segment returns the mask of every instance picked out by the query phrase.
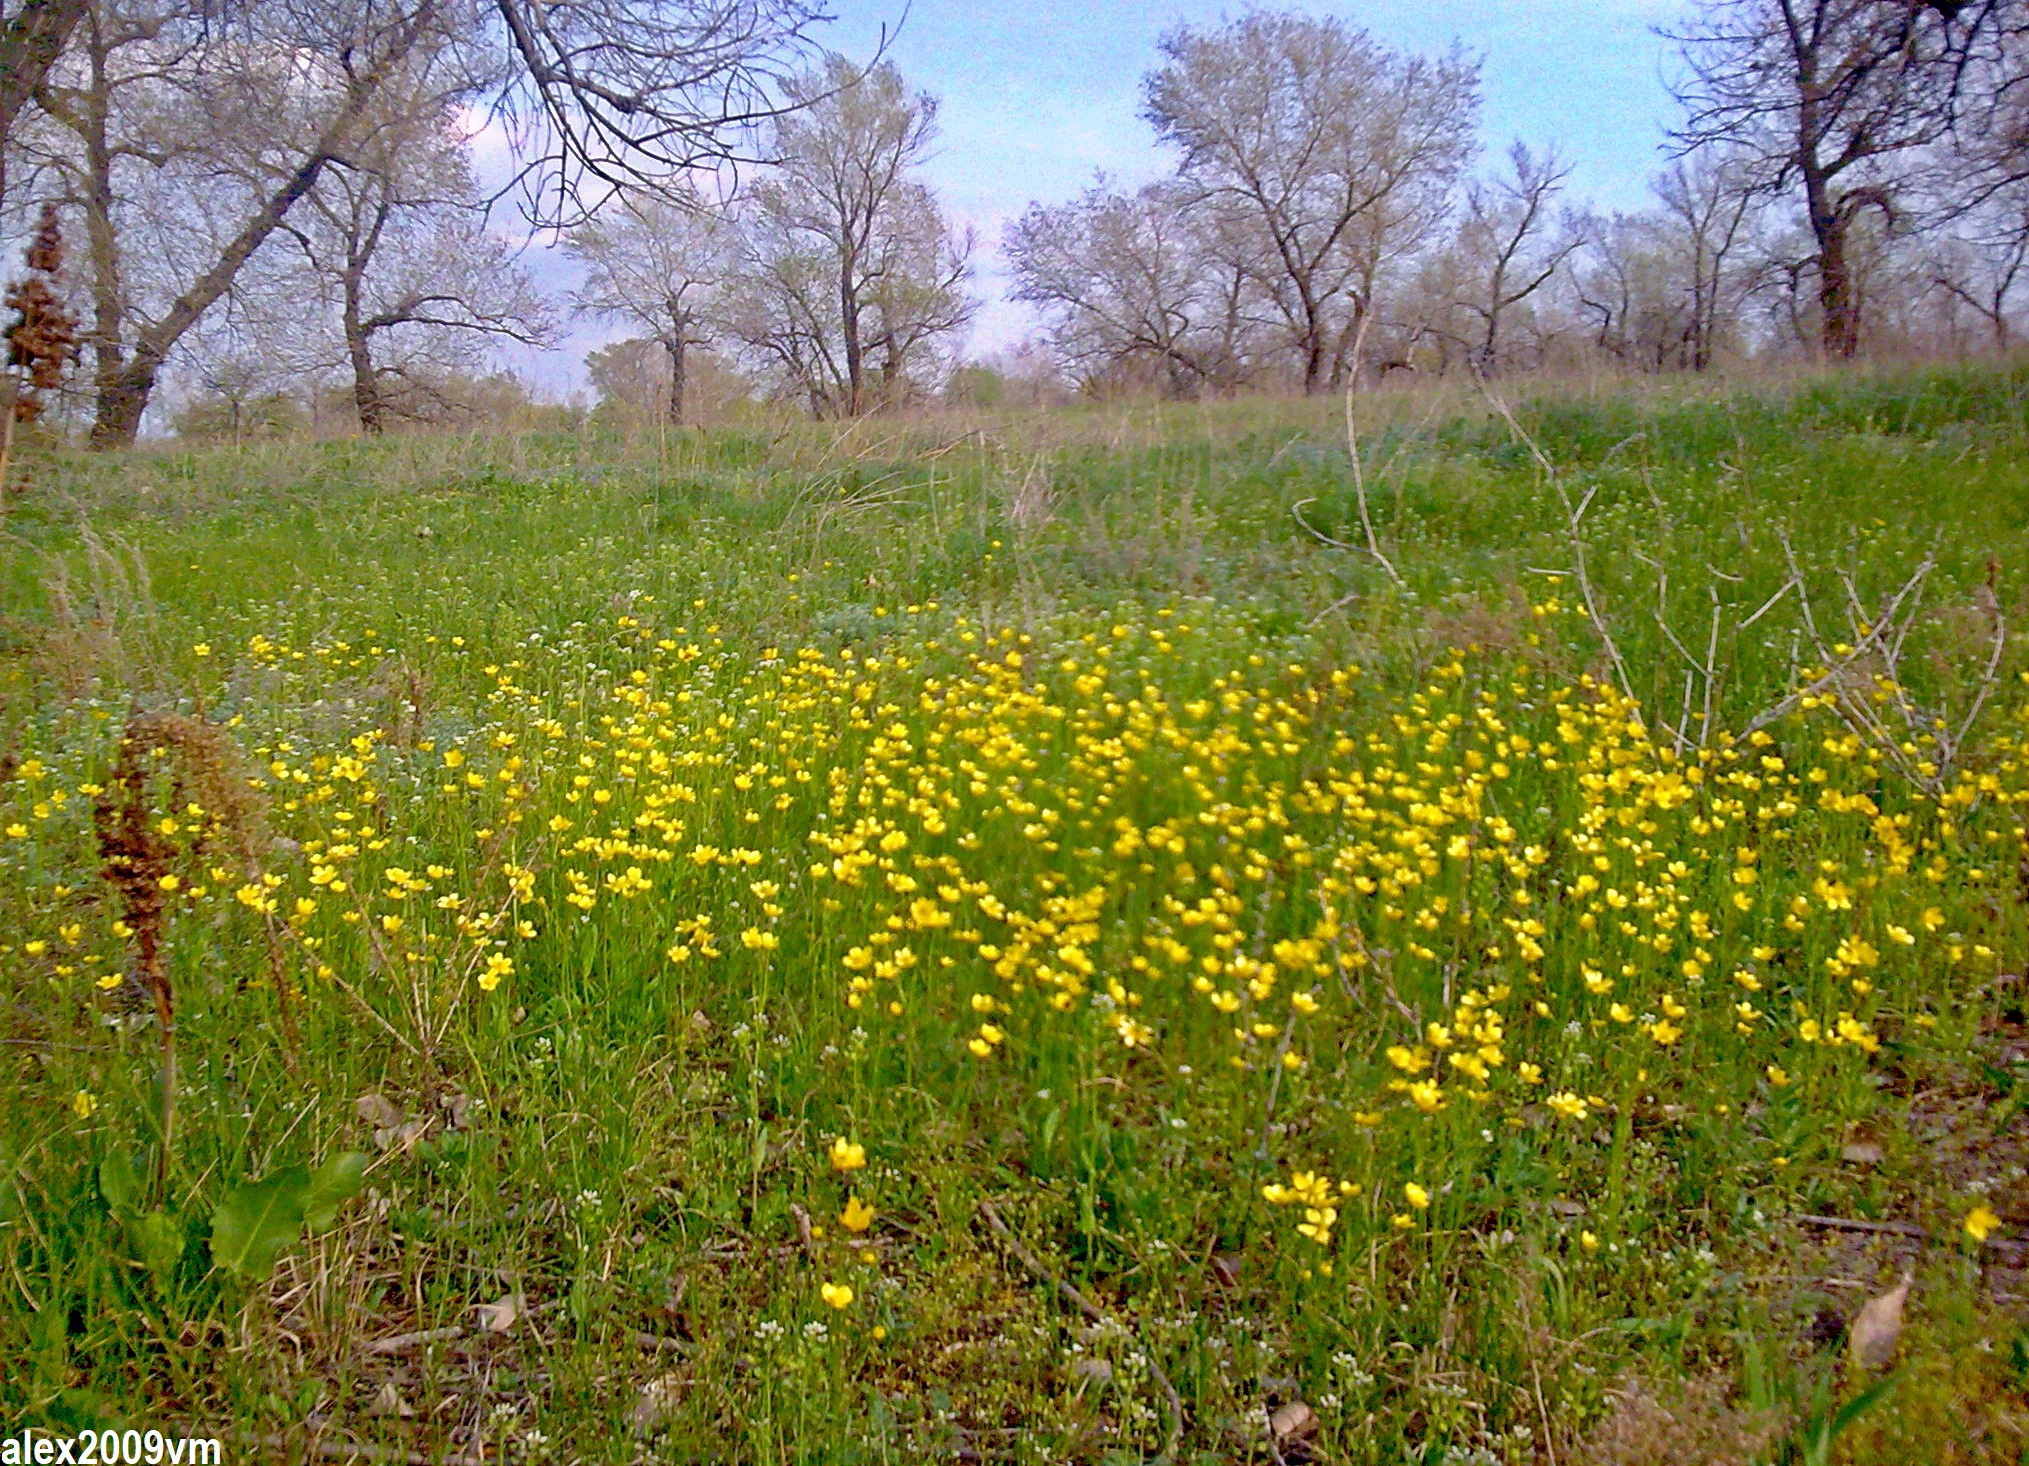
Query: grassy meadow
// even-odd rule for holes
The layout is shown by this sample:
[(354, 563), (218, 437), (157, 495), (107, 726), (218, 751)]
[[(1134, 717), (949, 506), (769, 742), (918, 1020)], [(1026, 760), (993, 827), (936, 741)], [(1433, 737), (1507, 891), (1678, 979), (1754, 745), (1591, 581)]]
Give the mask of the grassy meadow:
[(0, 545), (0, 1425), (221, 1435), (228, 1461), (1820, 1463), (2029, 1461), (2029, 1026), (2029, 830), (2029, 502), (2029, 372), (1970, 368), (1782, 383), (1380, 395), (1343, 402), (1258, 401), (614, 436), (408, 437), (34, 459)]

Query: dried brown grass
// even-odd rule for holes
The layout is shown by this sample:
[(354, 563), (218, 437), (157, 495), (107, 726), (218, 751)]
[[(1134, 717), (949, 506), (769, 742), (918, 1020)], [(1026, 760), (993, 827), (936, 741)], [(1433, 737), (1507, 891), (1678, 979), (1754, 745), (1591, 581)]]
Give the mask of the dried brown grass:
[(1567, 1457), (1567, 1466), (1758, 1466), (1788, 1424), (1778, 1412), (1750, 1410), (1734, 1403), (1730, 1381), (1721, 1375), (1675, 1380), (1627, 1380), (1614, 1391), (1615, 1407)]

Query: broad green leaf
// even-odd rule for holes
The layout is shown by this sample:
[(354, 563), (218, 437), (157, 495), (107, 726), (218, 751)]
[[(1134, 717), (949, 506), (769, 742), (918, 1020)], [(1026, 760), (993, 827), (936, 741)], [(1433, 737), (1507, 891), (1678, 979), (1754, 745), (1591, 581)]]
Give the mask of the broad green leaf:
[(163, 1211), (157, 1210), (130, 1219), (127, 1224), (128, 1236), (142, 1262), (160, 1279), (174, 1269), (181, 1259), (184, 1248), (184, 1237), (180, 1226)]
[(114, 1151), (99, 1162), (98, 1175), (100, 1193), (114, 1216), (125, 1217), (135, 1212), (141, 1201), (142, 1183), (130, 1158), (124, 1152)]
[(211, 1250), (213, 1260), (248, 1280), (262, 1281), (272, 1272), (279, 1251), (297, 1238), (302, 1229), (311, 1182), (306, 1168), (290, 1167), (236, 1188), (223, 1198), (212, 1219)]
[(365, 1154), (345, 1152), (334, 1156), (310, 1174), (305, 1209), (304, 1224), (310, 1233), (324, 1232), (336, 1224), (338, 1209), (360, 1189), (369, 1160)]

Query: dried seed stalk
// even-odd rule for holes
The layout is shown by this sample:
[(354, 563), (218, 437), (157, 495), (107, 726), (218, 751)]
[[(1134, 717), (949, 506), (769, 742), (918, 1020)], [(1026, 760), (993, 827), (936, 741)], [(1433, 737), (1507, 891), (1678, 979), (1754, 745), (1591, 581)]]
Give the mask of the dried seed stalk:
[[(136, 708), (126, 723), (112, 776), (94, 805), (94, 824), (107, 882), (117, 891), (135, 957), (130, 979), (151, 1003), (158, 1027), (161, 1065), (160, 1130), (156, 1182), (158, 1195), (166, 1194), (169, 1162), (174, 1138), (176, 1094), (175, 996), (166, 961), (165, 933), (180, 866), (201, 861), (208, 849), (224, 843), (250, 855), (261, 813), (254, 790), (238, 772), (235, 750), (223, 730), (208, 722), (175, 714), (144, 712)], [(187, 831), (189, 838), (180, 844), (174, 837)]]
[(0, 494), (4, 494), (15, 425), (37, 419), (46, 408), (45, 395), (61, 386), (63, 372), (77, 355), (77, 320), (64, 306), (56, 284), (63, 264), (64, 250), (57, 205), (44, 203), (36, 230), (25, 252), (26, 276), (10, 285), (0, 303), (17, 314), (6, 332), (7, 364), (14, 377), (11, 403), (0, 423)]

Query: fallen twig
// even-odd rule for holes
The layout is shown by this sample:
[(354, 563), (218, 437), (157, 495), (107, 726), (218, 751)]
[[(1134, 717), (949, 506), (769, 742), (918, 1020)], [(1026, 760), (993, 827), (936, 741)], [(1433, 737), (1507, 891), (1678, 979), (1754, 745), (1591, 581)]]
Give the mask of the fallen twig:
[(1875, 1221), (1810, 1214), (1800, 1214), (1795, 1219), (1804, 1224), (1831, 1230), (1892, 1234), (1926, 1238), (1930, 1235), (1927, 1229), (1912, 1223)]
[(463, 1329), (457, 1325), (440, 1328), (399, 1334), (372, 1341), (363, 1346), (363, 1352), (370, 1355), (392, 1355), (424, 1344), (454, 1340), (463, 1336)]
[[(1917, 1224), (1897, 1221), (1876, 1221), (1811, 1214), (1799, 1214), (1793, 1219), (1803, 1224), (1831, 1230), (1904, 1236), (1925, 1241), (1938, 1241), (1932, 1232)], [(1985, 1248), (2010, 1257), (2020, 1258), (2029, 1254), (2029, 1244), (2014, 1240), (1989, 1237), (1981, 1245)]]
[(654, 1352), (671, 1352), (684, 1355), (694, 1352), (694, 1346), (688, 1341), (676, 1338), (656, 1335), (641, 1331), (634, 1331), (631, 1339), (637, 1347)]

